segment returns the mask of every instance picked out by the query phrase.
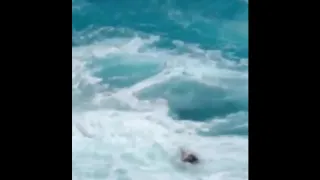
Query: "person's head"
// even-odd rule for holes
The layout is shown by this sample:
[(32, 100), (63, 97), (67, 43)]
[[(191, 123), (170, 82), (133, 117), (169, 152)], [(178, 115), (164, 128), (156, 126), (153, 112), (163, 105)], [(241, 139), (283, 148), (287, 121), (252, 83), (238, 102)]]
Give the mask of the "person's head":
[(184, 163), (185, 162), (189, 162), (187, 163), (195, 164), (199, 163), (199, 160), (197, 156), (193, 154), (189, 154), (187, 155), (183, 158)]
[(187, 162), (193, 164), (195, 164), (199, 162), (199, 159), (198, 158), (194, 153), (190, 152), (187, 151), (181, 148), (180, 147), (181, 159), (183, 162)]

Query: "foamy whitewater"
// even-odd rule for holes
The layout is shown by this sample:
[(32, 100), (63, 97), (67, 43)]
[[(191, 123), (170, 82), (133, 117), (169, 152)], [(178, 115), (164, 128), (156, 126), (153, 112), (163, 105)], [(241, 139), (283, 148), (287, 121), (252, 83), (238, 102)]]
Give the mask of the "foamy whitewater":
[[(219, 180), (248, 180), (248, 1), (242, 0), (86, 0), (72, 0), (72, 7), (72, 138), (72, 170), (73, 180)], [(190, 165), (179, 162), (179, 147), (187, 148), (198, 154), (201, 161), (199, 165)]]

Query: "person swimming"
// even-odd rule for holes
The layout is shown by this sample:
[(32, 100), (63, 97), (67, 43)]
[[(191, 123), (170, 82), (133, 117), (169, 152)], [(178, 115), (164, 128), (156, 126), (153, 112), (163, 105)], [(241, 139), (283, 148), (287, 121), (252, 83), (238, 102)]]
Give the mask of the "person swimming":
[(180, 147), (181, 159), (182, 161), (188, 163), (193, 164), (197, 164), (199, 163), (199, 159), (194, 153), (190, 152), (188, 152), (184, 150), (181, 148)]

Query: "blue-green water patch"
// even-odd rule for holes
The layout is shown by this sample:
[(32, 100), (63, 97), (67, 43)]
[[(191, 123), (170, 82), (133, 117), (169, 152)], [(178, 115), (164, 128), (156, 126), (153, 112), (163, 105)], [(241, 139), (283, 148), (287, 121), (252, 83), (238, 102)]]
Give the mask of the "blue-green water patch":
[(189, 80), (185, 79), (173, 79), (169, 81), (161, 84), (156, 85), (141, 92), (140, 91), (139, 97), (143, 99), (162, 98), (167, 99), (170, 110), (170, 115), (178, 119), (186, 119), (200, 121), (211, 119), (217, 117), (222, 117), (232, 113), (234, 113), (245, 110), (247, 109), (247, 105), (239, 99), (235, 98), (235, 99), (228, 97), (228, 92), (222, 88), (216, 87), (211, 87), (199, 82)]
[(162, 67), (162, 66), (155, 62), (144, 60), (143, 62), (139, 62), (139, 58), (131, 59), (124, 59), (120, 57), (114, 57), (96, 62), (93, 66), (100, 67), (99, 71), (94, 74), (102, 79), (101, 83), (108, 85), (110, 89), (117, 88), (121, 88), (128, 87), (137, 83), (160, 72)]

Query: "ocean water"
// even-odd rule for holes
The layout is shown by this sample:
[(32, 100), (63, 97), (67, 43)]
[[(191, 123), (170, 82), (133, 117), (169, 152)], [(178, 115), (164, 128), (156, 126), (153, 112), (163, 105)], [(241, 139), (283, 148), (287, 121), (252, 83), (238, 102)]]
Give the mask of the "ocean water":
[[(72, 180), (248, 180), (248, 1), (243, 0), (72, 0), (72, 149)], [(199, 155), (201, 163), (195, 166), (181, 163), (179, 159), (179, 151), (181, 147), (188, 149)]]

